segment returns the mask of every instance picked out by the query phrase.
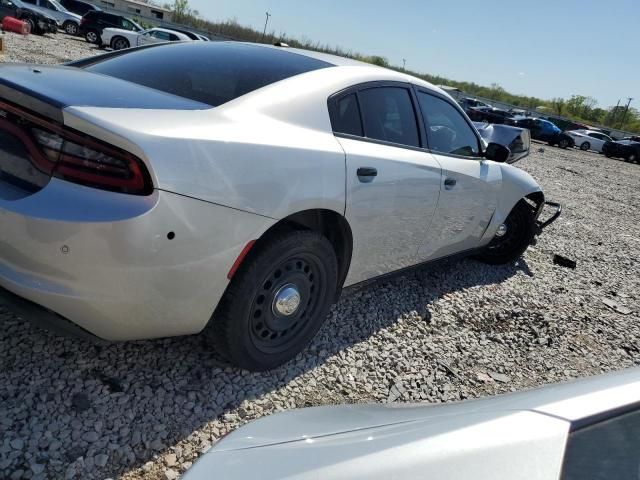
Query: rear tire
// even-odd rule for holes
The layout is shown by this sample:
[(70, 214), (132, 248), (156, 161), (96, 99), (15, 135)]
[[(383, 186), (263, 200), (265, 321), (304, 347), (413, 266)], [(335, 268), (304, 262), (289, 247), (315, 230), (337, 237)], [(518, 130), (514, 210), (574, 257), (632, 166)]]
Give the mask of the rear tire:
[(77, 36), (79, 30), (79, 26), (75, 22), (69, 21), (68, 21), (63, 24), (63, 28), (66, 33), (73, 36)]
[(290, 360), (303, 350), (316, 334), (324, 322), (335, 297), (338, 279), (336, 254), (329, 240), (318, 233), (310, 231), (294, 231), (274, 235), (266, 244), (254, 247), (234, 277), (204, 333), (219, 353), (233, 364), (250, 371), (263, 371), (275, 368)]
[(536, 231), (535, 224), (535, 214), (534, 207), (525, 200), (521, 199), (514, 207), (505, 221), (507, 229), (503, 236), (496, 236), (489, 244), (482, 253), (475, 258), (484, 263), (496, 265), (510, 263), (520, 258), (534, 240)]
[(580, 149), (583, 151), (587, 151), (590, 150), (590, 146), (591, 147), (589, 142), (585, 142), (580, 145)]
[(85, 33), (85, 40), (89, 43), (96, 44), (100, 44), (101, 40), (100, 36), (97, 32), (93, 30), (90, 30)]
[(631, 153), (626, 156), (626, 161), (629, 162), (635, 163), (638, 159), (638, 155), (634, 152)]

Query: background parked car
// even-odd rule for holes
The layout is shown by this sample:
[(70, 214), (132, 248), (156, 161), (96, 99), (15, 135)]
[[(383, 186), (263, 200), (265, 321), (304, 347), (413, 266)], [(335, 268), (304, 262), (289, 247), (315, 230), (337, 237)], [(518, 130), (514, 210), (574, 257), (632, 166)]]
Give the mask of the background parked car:
[(461, 107), (466, 111), (471, 108), (478, 107), (487, 107), (491, 108), (493, 106), (481, 101), (479, 101), (479, 100), (467, 97), (463, 97), (465, 98), (461, 98), (458, 102)]
[(611, 142), (614, 140), (606, 134), (591, 130), (572, 130), (567, 132), (574, 140), (576, 146), (584, 151), (593, 150), (601, 153), (603, 145), (607, 142)]
[(58, 29), (57, 23), (55, 19), (46, 13), (33, 6), (24, 3), (20, 0), (0, 0), (0, 21), (7, 16), (13, 17), (21, 20), (27, 22), (30, 26), (32, 33), (41, 35), (47, 33), (56, 33)]
[(85, 2), (78, 0), (59, 0), (59, 3), (63, 6), (69, 11), (77, 14), (83, 16), (90, 11), (102, 11), (99, 7), (90, 3)]
[(506, 123), (506, 120), (513, 118), (513, 115), (508, 111), (492, 107), (471, 107), (466, 112), (471, 120), (479, 122), (486, 122), (494, 124), (502, 124)]
[(82, 34), (89, 43), (100, 45), (104, 44), (101, 37), (105, 28), (115, 28), (137, 32), (145, 30), (134, 21), (122, 16), (101, 11), (90, 11), (82, 17), (80, 28)]
[(82, 16), (69, 11), (62, 5), (55, 0), (22, 0), (25, 2), (45, 11), (49, 15), (55, 19), (59, 28), (63, 29), (67, 34), (76, 36), (79, 32), (80, 23)]
[(139, 32), (135, 32), (122, 29), (112, 28), (105, 28), (102, 34), (102, 42), (115, 50), (119, 50), (132, 47), (158, 43), (178, 41), (191, 41), (192, 39), (185, 34), (175, 31), (159, 28), (154, 28)]
[(553, 123), (547, 120), (537, 118), (525, 117), (515, 117), (506, 122), (507, 124), (522, 128), (528, 128), (533, 139), (546, 142), (552, 146), (556, 145), (562, 148), (574, 147), (575, 143), (572, 137), (566, 133), (563, 133), (560, 128)]
[(210, 39), (206, 37), (205, 36), (191, 31), (178, 28), (173, 28), (167, 29), (173, 32), (177, 32), (186, 35), (189, 39), (193, 40), (210, 41)]
[(625, 140), (607, 142), (602, 146), (602, 151), (608, 158), (622, 158), (629, 162), (637, 162), (640, 157), (640, 141), (635, 141), (624, 139)]

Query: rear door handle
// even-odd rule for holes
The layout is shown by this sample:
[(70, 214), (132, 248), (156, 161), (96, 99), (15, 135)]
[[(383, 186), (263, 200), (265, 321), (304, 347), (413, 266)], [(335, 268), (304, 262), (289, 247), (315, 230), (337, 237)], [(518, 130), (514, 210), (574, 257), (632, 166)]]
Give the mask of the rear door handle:
[(457, 184), (457, 180), (452, 178), (446, 178), (444, 182), (445, 189), (451, 189)]
[(378, 173), (376, 168), (370, 167), (361, 167), (357, 169), (357, 176), (360, 177), (376, 177)]

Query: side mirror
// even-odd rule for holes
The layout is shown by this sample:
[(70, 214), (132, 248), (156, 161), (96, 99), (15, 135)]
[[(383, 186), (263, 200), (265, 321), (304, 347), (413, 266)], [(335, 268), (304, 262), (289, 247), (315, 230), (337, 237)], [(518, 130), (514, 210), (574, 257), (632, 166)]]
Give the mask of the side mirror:
[(507, 162), (512, 152), (506, 147), (502, 145), (495, 143), (489, 143), (484, 153), (484, 157), (489, 160), (492, 160), (501, 163)]

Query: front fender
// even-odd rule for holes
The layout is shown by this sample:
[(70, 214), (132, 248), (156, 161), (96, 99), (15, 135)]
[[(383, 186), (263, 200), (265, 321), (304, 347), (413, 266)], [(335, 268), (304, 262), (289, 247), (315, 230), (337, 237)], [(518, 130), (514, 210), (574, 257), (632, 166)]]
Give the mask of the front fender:
[(541, 195), (539, 199), (541, 206), (544, 202), (544, 195), (540, 186), (528, 173), (518, 168), (508, 164), (500, 164), (502, 172), (502, 183), (500, 192), (498, 194), (496, 210), (488, 227), (483, 236), (483, 243), (488, 243), (493, 239), (498, 228), (505, 220), (515, 205), (523, 198), (537, 193)]

